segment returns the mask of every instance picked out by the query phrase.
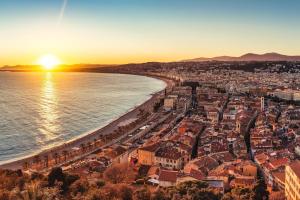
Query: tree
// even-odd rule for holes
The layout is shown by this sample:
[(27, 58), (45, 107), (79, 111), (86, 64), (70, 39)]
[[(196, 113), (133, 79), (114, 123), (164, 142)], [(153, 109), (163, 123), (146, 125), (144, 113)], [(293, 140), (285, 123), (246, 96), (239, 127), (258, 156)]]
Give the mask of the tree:
[(9, 200), (9, 191), (5, 190), (0, 190), (0, 199), (3, 200)]
[(114, 185), (109, 184), (105, 185), (102, 189), (103, 194), (104, 192), (106, 199), (104, 200), (110, 200), (117, 199), (119, 194), (118, 193), (118, 188)]
[(253, 198), (253, 192), (248, 188), (237, 187), (235, 188), (234, 188), (228, 193), (223, 196), (222, 200), (252, 200)]
[(28, 161), (26, 161), (24, 162), (22, 168), (23, 166), (23, 170), (27, 170), (29, 168), (29, 164)]
[(98, 146), (99, 142), (96, 138), (93, 140), (94, 145), (94, 149), (95, 148)]
[(78, 175), (74, 175), (65, 173), (64, 176), (64, 180), (63, 184), (64, 182), (63, 188), (64, 186), (64, 190), (68, 190), (68, 189), (70, 186), (72, 184), (80, 178)]
[(65, 163), (67, 159), (68, 152), (69, 151), (65, 150), (63, 151), (64, 161)]
[(153, 111), (156, 112), (158, 111), (161, 106), (162, 105), (158, 102), (156, 102), (153, 106)]
[[(173, 187), (167, 188), (167, 191), (163, 193), (157, 195), (156, 199), (168, 200), (171, 199), (179, 199), (200, 200), (217, 200), (220, 198), (220, 194), (214, 191), (208, 187), (208, 183), (200, 181), (189, 181), (181, 183), (175, 187)], [(164, 193), (168, 195), (163, 195)]]
[(145, 187), (145, 188), (138, 190), (135, 191), (134, 196), (134, 200), (150, 200), (151, 196), (151, 194), (148, 188)]
[(222, 200), (235, 200), (231, 194), (232, 193), (228, 193), (224, 194), (224, 196), (222, 198)]
[(87, 180), (84, 180), (80, 179), (76, 181), (70, 186), (70, 191), (72, 195), (77, 196), (79, 193), (79, 195), (83, 195), (85, 193), (89, 190), (89, 184)]
[(48, 155), (44, 155), (45, 167), (48, 168), (49, 164), (49, 159)]
[(44, 175), (37, 172), (33, 172), (31, 175), (30, 179), (33, 180), (40, 180), (44, 178)]
[(39, 155), (35, 155), (37, 156), (34, 156), (33, 162), (37, 165), (39, 165), (41, 160)]
[(114, 184), (128, 182), (134, 178), (134, 173), (132, 169), (126, 164), (116, 164), (107, 169), (106, 170), (104, 173), (104, 178)]
[(188, 199), (195, 200), (218, 200), (219, 198), (219, 196), (214, 192), (212, 191), (214, 190), (206, 189), (195, 189), (193, 190), (189, 190), (188, 195), (186, 195), (190, 198)]
[(58, 161), (59, 155), (56, 151), (53, 155), (53, 157), (55, 160), (55, 164), (58, 164)]
[(208, 188), (208, 184), (206, 182), (198, 181), (189, 181), (181, 183), (176, 187), (176, 189), (179, 193), (182, 197), (182, 195), (186, 195), (187, 194), (189, 190), (193, 189), (197, 189), (200, 190), (198, 189)]
[(64, 174), (62, 170), (62, 168), (58, 167), (54, 168), (53, 168), (49, 174), (48, 177), (48, 183), (49, 187), (53, 187), (56, 181), (63, 182), (64, 182)]
[(97, 188), (101, 188), (102, 187), (106, 185), (104, 184), (106, 184), (104, 180), (98, 180), (96, 183)]
[(85, 145), (83, 142), (81, 145), (80, 143), (80, 146), (82, 153), (85, 153), (85, 148), (86, 150)]
[(269, 199), (269, 192), (267, 190), (267, 186), (264, 180), (263, 179), (259, 179), (255, 185), (253, 189), (254, 195), (254, 199), (257, 200), (265, 200)]
[(132, 188), (127, 185), (123, 184), (121, 184), (118, 186), (118, 190), (119, 198), (123, 200), (132, 200), (133, 198), (133, 192)]
[(171, 200), (171, 198), (165, 193), (166, 192), (160, 189), (159, 189), (157, 190), (152, 194), (151, 199), (152, 200)]
[(91, 150), (92, 146), (92, 143), (90, 142), (88, 142), (87, 145), (88, 150)]
[(56, 181), (57, 182), (61, 182), (62, 183), (61, 188), (63, 192), (66, 192), (69, 188), (69, 186), (77, 180), (79, 179), (79, 176), (77, 175), (71, 175), (63, 173), (62, 169), (59, 167), (57, 167), (52, 169), (48, 176), (48, 186), (51, 187), (55, 186)]
[(89, 191), (87, 195), (86, 200), (106, 200), (105, 194), (103, 194), (102, 190), (97, 189), (93, 189)]

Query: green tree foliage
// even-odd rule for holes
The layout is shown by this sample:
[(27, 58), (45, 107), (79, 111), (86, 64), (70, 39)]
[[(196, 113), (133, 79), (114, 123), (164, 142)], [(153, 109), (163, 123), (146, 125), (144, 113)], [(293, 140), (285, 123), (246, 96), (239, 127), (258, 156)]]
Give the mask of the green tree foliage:
[(0, 189), (11, 191), (12, 190), (16, 187), (24, 187), (24, 183), (28, 181), (29, 181), (30, 177), (22, 173), (22, 171), (18, 170), (19, 171), (7, 170), (0, 170)]
[(222, 200), (268, 200), (269, 198), (269, 193), (267, 190), (267, 186), (264, 181), (263, 179), (259, 179), (253, 188), (246, 188), (238, 187), (234, 188), (229, 192), (225, 194), (222, 198)]
[(208, 185), (206, 182), (196, 181), (189, 181), (187, 182), (181, 183), (178, 185), (174, 187), (170, 187), (165, 189), (160, 189), (154, 192), (151, 197), (151, 200), (168, 200), (178, 199), (199, 200), (216, 200), (220, 199), (220, 195), (208, 187)]
[(84, 180), (80, 179), (76, 181), (71, 185), (70, 190), (70, 191), (73, 196), (81, 195), (85, 194), (89, 189), (90, 186), (87, 180)]
[(104, 178), (108, 181), (114, 184), (129, 182), (134, 180), (135, 175), (131, 167), (126, 164), (116, 164), (108, 168), (104, 173)]
[(80, 178), (76, 175), (71, 175), (63, 173), (62, 169), (59, 167), (52, 169), (48, 176), (48, 185), (49, 187), (53, 187), (56, 183), (56, 182), (60, 182), (62, 183), (61, 188), (63, 192), (66, 192), (71, 184)]
[(0, 192), (0, 199), (3, 200), (9, 200), (9, 198), (10, 194), (8, 190), (1, 189)]
[(166, 193), (166, 191), (162, 189), (159, 189), (153, 193), (151, 197), (151, 200), (171, 200), (170, 196)]
[(58, 167), (54, 168), (53, 168), (49, 174), (48, 177), (48, 181), (49, 187), (53, 187), (56, 181), (63, 182), (65, 177), (64, 176), (64, 172), (63, 174), (62, 168)]
[(132, 188), (125, 184), (122, 184), (118, 186), (118, 190), (119, 198), (122, 200), (132, 200), (133, 198), (133, 192)]
[(177, 191), (180, 196), (183, 197), (187, 197), (188, 199), (195, 200), (218, 200), (219, 198), (218, 194), (217, 194), (212, 190), (208, 188), (208, 184), (206, 182), (198, 181), (190, 181), (179, 184), (178, 187), (177, 185), (175, 192)]
[(228, 193), (223, 196), (222, 200), (252, 200), (253, 198), (253, 193), (251, 189), (249, 188), (244, 188), (239, 187), (232, 189), (231, 192)]
[(201, 189), (205, 189), (208, 188), (208, 184), (206, 182), (198, 181), (187, 181), (182, 183), (177, 186), (176, 185), (176, 190), (181, 196), (186, 195), (190, 192), (196, 191)]
[(267, 190), (267, 186), (263, 179), (259, 179), (253, 189), (254, 193), (254, 199), (257, 200), (265, 200), (269, 199), (269, 192)]
[(151, 196), (151, 194), (148, 188), (145, 187), (145, 188), (140, 189), (135, 191), (134, 196), (134, 198), (132, 199), (137, 200), (150, 200)]
[(86, 200), (107, 200), (104, 198), (106, 198), (104, 194), (103, 194), (101, 190), (97, 189), (93, 189), (89, 191), (86, 197)]
[(101, 188), (102, 187), (106, 185), (104, 184), (106, 184), (104, 180), (98, 180), (96, 183), (97, 188)]

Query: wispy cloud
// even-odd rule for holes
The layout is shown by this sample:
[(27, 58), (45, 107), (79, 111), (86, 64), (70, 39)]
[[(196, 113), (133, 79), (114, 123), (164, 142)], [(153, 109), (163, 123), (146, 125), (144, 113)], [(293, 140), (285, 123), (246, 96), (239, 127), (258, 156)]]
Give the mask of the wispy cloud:
[(63, 0), (63, 1), (60, 12), (59, 17), (57, 22), (57, 26), (59, 27), (63, 19), (66, 7), (68, 3), (68, 0)]

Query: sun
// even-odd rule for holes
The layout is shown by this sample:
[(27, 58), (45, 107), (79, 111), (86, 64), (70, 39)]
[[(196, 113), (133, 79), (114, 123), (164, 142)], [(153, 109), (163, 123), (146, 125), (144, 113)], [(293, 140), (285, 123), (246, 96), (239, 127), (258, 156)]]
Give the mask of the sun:
[(60, 60), (55, 56), (51, 54), (47, 54), (42, 56), (41, 56), (38, 61), (38, 64), (42, 66), (45, 70), (52, 70), (58, 66), (60, 64), (61, 64)]

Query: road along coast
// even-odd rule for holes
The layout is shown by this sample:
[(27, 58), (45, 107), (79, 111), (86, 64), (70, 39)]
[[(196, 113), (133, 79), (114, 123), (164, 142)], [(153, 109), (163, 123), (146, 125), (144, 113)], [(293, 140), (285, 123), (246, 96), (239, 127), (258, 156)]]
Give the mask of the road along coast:
[[(105, 126), (95, 130), (90, 131), (82, 136), (49, 149), (43, 151), (20, 159), (9, 161), (5, 163), (0, 165), (0, 168), (5, 169), (10, 169), (14, 170), (27, 168), (37, 170), (46, 170), (51, 168), (55, 166), (61, 165), (65, 163), (80, 159), (89, 154), (104, 147), (104, 146), (111, 145), (118, 142), (118, 138), (108, 142), (100, 144), (98, 141), (101, 136), (109, 135), (115, 131), (119, 128), (120, 124), (125, 123), (133, 119), (137, 119), (140, 115), (141, 111), (146, 112), (151, 111), (155, 102), (164, 94), (165, 89), (171, 88), (175, 83), (171, 80), (160, 77), (156, 77), (150, 76), (149, 77), (160, 79), (166, 83), (166, 88), (154, 94), (145, 102), (140, 105), (135, 107), (131, 110)], [(135, 127), (143, 126), (143, 121), (139, 122), (141, 123), (135, 125)], [(86, 151), (81, 151), (80, 148), (86, 148)]]

